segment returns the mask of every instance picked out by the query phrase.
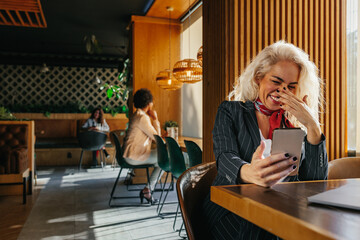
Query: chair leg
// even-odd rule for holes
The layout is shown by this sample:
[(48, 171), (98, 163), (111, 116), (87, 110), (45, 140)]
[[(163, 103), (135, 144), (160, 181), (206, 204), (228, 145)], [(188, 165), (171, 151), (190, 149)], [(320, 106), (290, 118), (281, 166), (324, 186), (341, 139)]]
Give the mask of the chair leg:
[(151, 194), (153, 193), (153, 189), (151, 189), (150, 180), (149, 170), (150, 169), (146, 168), (147, 178), (147, 182), (149, 185), (149, 187)]
[[(156, 210), (159, 216), (159, 209), (161, 201), (164, 191), (165, 186), (167, 181), (168, 175), (168, 171), (166, 174), (165, 180), (162, 187), (162, 192), (161, 192), (157, 208)], [(160, 173), (158, 179), (161, 175), (161, 171)]]
[(109, 203), (109, 207), (111, 205), (111, 201), (113, 197), (114, 192), (116, 188), (118, 182), (121, 174), (122, 168), (120, 168), (119, 173), (117, 177), (111, 192)]
[(83, 158), (83, 154), (84, 150), (82, 150), (81, 153), (79, 166), (79, 170), (80, 172), (81, 168)]
[(102, 150), (99, 150), (100, 162), (102, 170), (103, 172), (104, 170), (104, 155)]
[(33, 184), (32, 180), (33, 182), (32, 175), (32, 171), (30, 171), (29, 179), (30, 177), (29, 182), (29, 195), (32, 195), (32, 182)]
[(26, 188), (27, 178), (25, 177), (23, 177), (23, 204), (26, 204), (26, 190), (27, 186)]
[(179, 237), (184, 238), (186, 238), (186, 234), (185, 236), (181, 236), (181, 231), (183, 230), (184, 226), (184, 222), (183, 222), (179, 230), (179, 235), (178, 233)]
[(181, 204), (178, 204), (175, 217), (173, 225), (173, 230), (175, 231), (179, 231), (175, 229), (176, 222), (179, 209), (180, 205)]

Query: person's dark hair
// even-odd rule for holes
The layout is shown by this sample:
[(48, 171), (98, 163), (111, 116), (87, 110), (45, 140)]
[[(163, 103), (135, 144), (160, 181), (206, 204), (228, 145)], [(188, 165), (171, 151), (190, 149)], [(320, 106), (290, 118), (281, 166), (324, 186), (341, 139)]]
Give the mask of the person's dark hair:
[(137, 91), (136, 92), (134, 95), (133, 101), (135, 108), (139, 108), (141, 109), (145, 107), (152, 102), (153, 102), (153, 97), (150, 91), (151, 90), (149, 90), (145, 88), (142, 88)]
[(101, 107), (99, 107), (95, 108), (92, 112), (91, 117), (92, 118), (94, 119), (94, 115), (97, 110), (99, 110), (99, 117), (97, 121), (99, 123), (103, 124), (104, 122), (104, 113)]

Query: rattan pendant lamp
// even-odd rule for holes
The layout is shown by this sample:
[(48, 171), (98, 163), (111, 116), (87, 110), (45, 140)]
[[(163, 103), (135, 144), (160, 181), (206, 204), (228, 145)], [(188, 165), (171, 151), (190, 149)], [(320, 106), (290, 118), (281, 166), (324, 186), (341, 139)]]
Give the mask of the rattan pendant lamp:
[(171, 66), (171, 11), (173, 11), (173, 7), (168, 7), (166, 8), (169, 13), (169, 69), (165, 69), (164, 71), (161, 71), (157, 74), (156, 79), (158, 86), (166, 90), (176, 90), (182, 87), (183, 83), (177, 80), (173, 75), (172, 71), (170, 70)]
[(198, 61), (190, 58), (190, 26), (191, 22), (190, 5), (190, 0), (189, 1), (189, 57), (188, 59), (184, 59), (175, 63), (174, 67), (173, 68), (173, 73), (176, 79), (182, 82), (187, 83), (194, 83), (198, 82), (202, 80), (202, 68)]
[(203, 64), (203, 47), (201, 46), (198, 51), (197, 54), (197, 59), (199, 63), (199, 64), (202, 68)]

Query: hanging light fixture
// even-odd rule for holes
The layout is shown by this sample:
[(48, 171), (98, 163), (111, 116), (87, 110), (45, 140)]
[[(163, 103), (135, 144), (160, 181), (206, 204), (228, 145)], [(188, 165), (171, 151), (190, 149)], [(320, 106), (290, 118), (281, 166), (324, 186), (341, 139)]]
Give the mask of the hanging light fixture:
[(176, 90), (182, 87), (183, 83), (177, 80), (173, 75), (172, 71), (170, 70), (171, 64), (171, 11), (173, 11), (173, 7), (168, 7), (166, 8), (169, 13), (169, 68), (159, 72), (156, 77), (156, 81), (159, 86), (160, 87), (166, 90)]
[(203, 65), (202, 62), (203, 64), (203, 47), (201, 46), (198, 51), (197, 54), (197, 59), (199, 63), (199, 64), (202, 68)]
[(191, 23), (190, 4), (190, 0), (189, 1), (189, 52), (189, 57), (188, 59), (184, 59), (175, 63), (174, 67), (173, 68), (173, 73), (176, 79), (182, 82), (187, 83), (194, 83), (198, 82), (202, 80), (202, 67), (197, 60), (193, 59), (190, 58), (190, 27)]

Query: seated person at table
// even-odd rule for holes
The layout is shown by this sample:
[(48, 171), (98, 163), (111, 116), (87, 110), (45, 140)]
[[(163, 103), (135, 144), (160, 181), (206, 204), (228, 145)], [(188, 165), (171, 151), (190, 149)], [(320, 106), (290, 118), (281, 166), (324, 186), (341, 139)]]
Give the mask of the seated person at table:
[[(321, 80), (318, 76), (318, 71), (314, 63), (309, 60), (309, 56), (300, 49), (291, 44), (279, 41), (263, 49), (252, 61), (238, 79), (228, 98), (234, 101), (225, 101), (219, 106), (213, 131), (214, 153), (216, 158), (218, 173), (212, 185), (228, 185), (248, 183), (253, 183), (265, 187), (270, 187), (280, 181), (301, 181), (326, 179), (328, 165), (325, 138), (321, 131), (318, 116), (318, 111), (321, 101)], [(203, 206), (203, 213), (213, 239), (277, 239), (277, 237), (214, 203), (210, 201), (209, 195)], [(301, 127), (307, 134), (304, 139), (298, 175), (288, 176), (296, 167), (296, 158), (286, 153), (270, 155), (272, 134), (274, 129), (283, 127), (288, 128)]]
[[(108, 125), (106, 121), (103, 116), (104, 116), (104, 114), (103, 110), (99, 107), (98, 107), (94, 109), (91, 115), (87, 120), (82, 126), (83, 129), (91, 130), (95, 130), (100, 131), (107, 132), (110, 130)], [(93, 166), (96, 166), (97, 164), (97, 159), (98, 151), (93, 151)], [(103, 151), (105, 155), (107, 159), (108, 158), (110, 157), (104, 146)]]
[(128, 129), (124, 141), (124, 155), (125, 161), (132, 165), (152, 164), (156, 164), (156, 165), (150, 177), (150, 181), (144, 189), (140, 191), (140, 199), (142, 203), (144, 198), (149, 202), (154, 202), (151, 193), (155, 186), (158, 177), (161, 172), (161, 168), (157, 166), (157, 152), (156, 149), (151, 149), (152, 142), (155, 141), (154, 135), (160, 135), (161, 133), (160, 124), (155, 110), (153, 110), (153, 96), (149, 90), (144, 88), (138, 90), (134, 95), (133, 101), (136, 111), (130, 120)]

